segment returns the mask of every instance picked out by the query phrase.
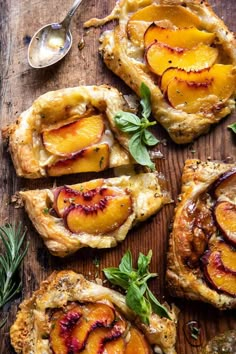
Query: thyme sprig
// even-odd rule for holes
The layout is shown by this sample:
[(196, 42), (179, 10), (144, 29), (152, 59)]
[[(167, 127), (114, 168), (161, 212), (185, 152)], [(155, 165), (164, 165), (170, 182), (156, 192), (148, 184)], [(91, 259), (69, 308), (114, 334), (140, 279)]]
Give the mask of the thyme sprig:
[[(15, 296), (21, 289), (22, 285), (21, 280), (20, 282), (16, 281), (15, 276), (16, 272), (27, 252), (28, 248), (28, 242), (22, 251), (22, 245), (26, 234), (26, 230), (22, 230), (22, 226), (20, 223), (18, 226), (9, 224), (0, 227), (0, 238), (3, 245), (2, 254), (0, 254), (0, 309)], [(0, 329), (5, 323), (4, 319), (0, 324)]]

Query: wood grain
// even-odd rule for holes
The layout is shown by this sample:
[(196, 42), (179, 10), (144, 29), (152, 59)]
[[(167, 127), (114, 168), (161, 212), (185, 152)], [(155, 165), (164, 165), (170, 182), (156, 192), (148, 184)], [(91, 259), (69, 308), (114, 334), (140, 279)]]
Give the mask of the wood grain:
[[(83, 249), (73, 256), (62, 260), (52, 256), (48, 252), (29, 221), (23, 209), (16, 209), (11, 203), (11, 195), (21, 189), (42, 188), (53, 185), (54, 179), (30, 181), (17, 178), (8, 154), (1, 145), (0, 164), (2, 171), (0, 175), (0, 194), (1, 198), (0, 213), (0, 223), (21, 221), (28, 226), (27, 238), (30, 242), (30, 248), (22, 266), (23, 293), (3, 309), (3, 314), (8, 314), (8, 322), (1, 331), (0, 353), (9, 354), (13, 353), (9, 340), (9, 328), (14, 320), (17, 308), (22, 299), (30, 296), (34, 290), (38, 288), (40, 282), (48, 276), (53, 270), (66, 269), (73, 269), (84, 274), (92, 280), (97, 272), (102, 277), (102, 268), (109, 266), (117, 266), (121, 257), (127, 249), (131, 249), (136, 259), (139, 252), (147, 253), (149, 249), (153, 249), (153, 258), (151, 269), (159, 273), (158, 280), (153, 281), (151, 285), (152, 289), (161, 300), (165, 297), (168, 301), (176, 303), (181, 310), (178, 327), (177, 354), (199, 354), (199, 349), (189, 345), (183, 333), (183, 325), (190, 320), (199, 320), (204, 331), (204, 341), (208, 340), (214, 335), (227, 329), (236, 328), (235, 311), (221, 312), (205, 304), (173, 299), (169, 299), (165, 290), (164, 282), (166, 255), (168, 240), (168, 229), (173, 216), (174, 204), (165, 207), (153, 218), (136, 229), (131, 231), (125, 241), (115, 248), (110, 250), (97, 250)], [(20, 112), (28, 108), (34, 99), (47, 91), (84, 84), (98, 84), (107, 83), (113, 85), (125, 93), (130, 93), (130, 89), (106, 68), (98, 54), (98, 39), (102, 29), (92, 29), (87, 32), (83, 32), (82, 27), (83, 22), (92, 17), (103, 17), (110, 12), (116, 0), (85, 0), (81, 6), (81, 10), (76, 13), (71, 28), (74, 40), (72, 49), (65, 60), (50, 68), (37, 70), (30, 68), (27, 62), (27, 47), (29, 39), (35, 31), (44, 24), (62, 20), (72, 1), (22, 0), (0, 0), (0, 60), (1, 64), (0, 77), (0, 118), (2, 127), (15, 120)], [(156, 134), (159, 138), (166, 139), (167, 144), (161, 144), (160, 149), (164, 156), (157, 164), (158, 169), (164, 173), (169, 181), (169, 187), (175, 201), (180, 189), (181, 173), (185, 159), (195, 157), (204, 160), (209, 158), (220, 160), (235, 159), (236, 151), (236, 139), (227, 129), (227, 125), (236, 121), (236, 114), (232, 114), (220, 124), (212, 129), (209, 134), (201, 137), (191, 145), (185, 146), (177, 146), (171, 142), (164, 130), (158, 125), (155, 130)], [(236, 31), (236, 3), (232, 0), (211, 0), (210, 2), (217, 14), (222, 17), (231, 30)], [(57, 179), (58, 184), (87, 180), (93, 175), (86, 174)], [(77, 45), (84, 34), (85, 46), (81, 52)], [(99, 269), (94, 265), (93, 261), (95, 257), (99, 257), (100, 261)], [(112, 175), (112, 171), (104, 172), (104, 176)]]

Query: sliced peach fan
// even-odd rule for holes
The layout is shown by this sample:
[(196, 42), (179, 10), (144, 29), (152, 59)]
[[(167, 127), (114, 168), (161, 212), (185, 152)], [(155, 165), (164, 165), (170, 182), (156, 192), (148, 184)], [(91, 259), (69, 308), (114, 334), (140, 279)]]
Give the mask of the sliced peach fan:
[(105, 352), (109, 354), (119, 353), (122, 354), (131, 354), (135, 351), (140, 354), (147, 354), (152, 352), (150, 346), (142, 333), (136, 328), (130, 325), (117, 311), (112, 304), (98, 303), (89, 303), (81, 305), (73, 303), (63, 310), (59, 309), (54, 312), (51, 319), (50, 346), (54, 353), (66, 354), (68, 351), (85, 354), (94, 353), (101, 353)]

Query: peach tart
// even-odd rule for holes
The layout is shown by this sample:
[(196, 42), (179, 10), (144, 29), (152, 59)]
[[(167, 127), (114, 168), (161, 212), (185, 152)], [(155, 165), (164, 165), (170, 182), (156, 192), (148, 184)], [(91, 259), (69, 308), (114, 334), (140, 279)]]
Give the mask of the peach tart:
[(67, 185), (51, 189), (35, 190), (23, 191), (19, 192), (31, 221), (43, 239), (47, 247), (52, 254), (58, 256), (63, 257), (75, 252), (80, 248), (88, 246), (94, 248), (108, 248), (116, 246), (118, 242), (124, 240), (129, 230), (137, 223), (145, 220), (149, 217), (154, 214), (165, 204), (171, 202), (170, 196), (165, 187), (165, 181), (162, 175), (155, 173), (144, 173), (131, 176), (124, 176), (105, 179), (102, 178), (72, 185)]
[(101, 25), (113, 19), (118, 19), (118, 24), (114, 29), (104, 32), (100, 39), (101, 43), (100, 50), (107, 67), (120, 77), (139, 95), (141, 82), (145, 83), (151, 91), (152, 111), (154, 116), (163, 126), (175, 142), (180, 144), (189, 143), (200, 135), (207, 132), (211, 126), (232, 112), (235, 107), (236, 87), (236, 42), (234, 36), (205, 0), (184, 1), (160, 0), (119, 0), (111, 14), (102, 20), (92, 19), (85, 23), (85, 27)]
[(49, 176), (58, 176), (83, 172), (99, 172), (111, 167), (126, 165), (133, 162), (128, 152), (127, 144), (128, 140), (127, 135), (117, 130), (113, 118), (118, 111), (131, 110), (123, 97), (115, 88), (104, 86), (85, 86), (63, 89), (46, 93), (35, 100), (30, 108), (21, 114), (15, 122), (3, 130), (3, 137), (9, 144), (9, 148), (16, 171), (18, 176), (29, 178), (37, 178)]
[(49, 278), (42, 282), (39, 289), (32, 294), (31, 298), (24, 301), (20, 306), (15, 323), (11, 326), (10, 333), (11, 341), (16, 353), (28, 354), (32, 353), (75, 354), (115, 354), (134, 354), (150, 354), (156, 352), (160, 352), (168, 354), (175, 354), (177, 311), (176, 307), (168, 308), (171, 320), (151, 313), (149, 326), (141, 323), (138, 317), (127, 307), (124, 296), (115, 291), (87, 280), (82, 275), (69, 271), (54, 272)]
[(167, 283), (172, 295), (189, 298), (189, 299), (205, 301), (220, 309), (236, 308), (236, 166), (218, 162), (203, 162), (199, 160), (187, 160), (184, 169), (182, 179), (182, 189), (175, 212), (173, 228), (170, 238), (170, 246), (168, 256)]

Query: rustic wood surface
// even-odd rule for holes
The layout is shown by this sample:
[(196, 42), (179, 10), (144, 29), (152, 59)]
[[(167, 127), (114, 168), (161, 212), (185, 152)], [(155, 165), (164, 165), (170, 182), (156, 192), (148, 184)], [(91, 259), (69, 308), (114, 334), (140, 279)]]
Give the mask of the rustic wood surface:
[[(173, 216), (174, 204), (164, 207), (155, 217), (129, 233), (125, 241), (115, 248), (108, 250), (97, 250), (83, 249), (73, 256), (62, 260), (50, 255), (35, 231), (23, 209), (16, 209), (11, 202), (11, 196), (20, 189), (44, 188), (53, 184), (54, 179), (37, 180), (33, 181), (17, 178), (9, 156), (1, 144), (0, 164), (2, 172), (0, 174), (0, 223), (22, 221), (28, 228), (27, 238), (30, 242), (30, 247), (21, 269), (23, 284), (22, 294), (3, 309), (3, 313), (8, 315), (8, 321), (1, 331), (0, 338), (0, 353), (9, 354), (14, 352), (10, 345), (9, 336), (9, 329), (14, 320), (18, 306), (22, 299), (28, 297), (53, 270), (72, 269), (82, 273), (92, 280), (97, 274), (102, 278), (102, 269), (107, 266), (117, 266), (121, 257), (127, 249), (131, 249), (136, 260), (139, 250), (146, 254), (149, 249), (153, 249), (152, 271), (159, 272), (159, 277), (151, 283), (151, 288), (161, 300), (165, 297), (168, 301), (176, 303), (181, 310), (179, 320), (176, 350), (180, 354), (197, 354), (201, 349), (189, 345), (184, 335), (183, 325), (190, 320), (199, 320), (203, 330), (203, 341), (208, 340), (217, 333), (236, 328), (235, 311), (221, 312), (205, 304), (167, 298), (164, 283), (166, 255), (168, 240), (168, 229)], [(72, 49), (65, 60), (50, 68), (37, 70), (30, 68), (27, 62), (27, 47), (31, 36), (42, 25), (63, 19), (72, 1), (40, 0), (0, 0), (0, 118), (2, 127), (15, 120), (20, 112), (28, 108), (34, 99), (47, 91), (84, 84), (111, 84), (126, 93), (130, 93), (129, 88), (125, 85), (106, 68), (98, 54), (98, 39), (102, 29), (92, 29), (86, 33), (82, 29), (83, 22), (92, 17), (103, 17), (110, 12), (116, 0), (85, 0), (73, 20), (71, 28), (74, 40)], [(232, 114), (207, 134), (188, 146), (177, 146), (172, 143), (162, 128), (158, 125), (155, 130), (157, 136), (167, 140), (167, 144), (161, 144), (160, 149), (165, 157), (157, 162), (157, 168), (166, 175), (173, 198), (175, 201), (180, 190), (180, 178), (185, 159), (194, 157), (202, 159), (234, 160), (236, 152), (236, 137), (227, 129), (227, 125), (236, 121), (236, 114)], [(236, 3), (232, 0), (211, 0), (210, 2), (217, 14), (222, 17), (232, 31), (236, 31)], [(95, 176), (85, 174), (56, 179), (58, 184), (82, 181)], [(84, 33), (85, 47), (79, 51), (78, 44)], [(98, 269), (93, 262), (96, 256), (101, 260)], [(112, 175), (112, 171), (104, 173), (104, 176)]]

